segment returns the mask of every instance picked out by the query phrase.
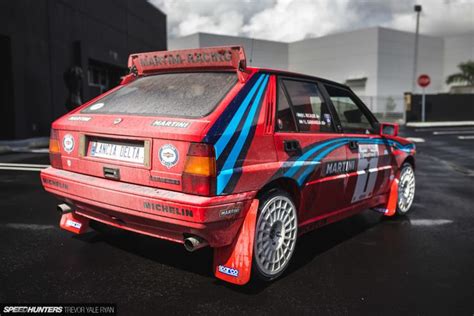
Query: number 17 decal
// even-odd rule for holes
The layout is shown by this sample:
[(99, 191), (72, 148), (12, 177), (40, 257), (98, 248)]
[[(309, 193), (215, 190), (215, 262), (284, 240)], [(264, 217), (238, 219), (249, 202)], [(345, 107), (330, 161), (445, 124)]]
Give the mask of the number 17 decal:
[(352, 199), (352, 203), (371, 197), (373, 193), (377, 177), (378, 171), (379, 149), (377, 144), (359, 144), (359, 155), (357, 173), (358, 173), (357, 180), (354, 192)]

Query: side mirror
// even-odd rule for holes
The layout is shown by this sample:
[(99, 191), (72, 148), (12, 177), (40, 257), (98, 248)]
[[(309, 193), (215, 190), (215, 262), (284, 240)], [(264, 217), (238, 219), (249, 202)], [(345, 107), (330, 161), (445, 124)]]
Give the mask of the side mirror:
[(382, 136), (397, 136), (398, 134), (399, 129), (399, 125), (394, 123), (380, 123), (379, 126), (379, 134)]

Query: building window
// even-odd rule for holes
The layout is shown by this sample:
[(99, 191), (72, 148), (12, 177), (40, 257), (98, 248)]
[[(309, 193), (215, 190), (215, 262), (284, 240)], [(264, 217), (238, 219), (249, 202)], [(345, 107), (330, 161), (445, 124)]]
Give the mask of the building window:
[(96, 60), (89, 60), (88, 75), (88, 84), (90, 91), (90, 96), (94, 97), (103, 93), (118, 85), (120, 82), (120, 78), (127, 73), (127, 69), (95, 61)]

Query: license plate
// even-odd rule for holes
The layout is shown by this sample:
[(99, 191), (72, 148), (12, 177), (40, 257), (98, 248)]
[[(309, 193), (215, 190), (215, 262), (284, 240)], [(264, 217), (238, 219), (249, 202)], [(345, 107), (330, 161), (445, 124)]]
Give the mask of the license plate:
[(123, 161), (144, 164), (144, 146), (137, 144), (129, 144), (108, 142), (98, 141), (90, 141), (90, 149), (89, 156), (93, 157), (104, 158)]

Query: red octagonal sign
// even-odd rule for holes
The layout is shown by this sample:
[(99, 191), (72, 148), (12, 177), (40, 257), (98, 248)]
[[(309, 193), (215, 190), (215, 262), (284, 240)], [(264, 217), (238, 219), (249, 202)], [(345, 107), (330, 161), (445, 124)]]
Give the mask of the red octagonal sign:
[(429, 85), (431, 81), (430, 77), (427, 74), (423, 74), (419, 76), (417, 81), (419, 86), (423, 88), (427, 87)]

